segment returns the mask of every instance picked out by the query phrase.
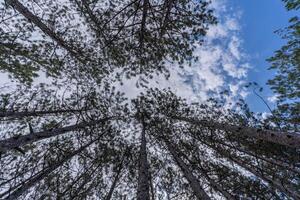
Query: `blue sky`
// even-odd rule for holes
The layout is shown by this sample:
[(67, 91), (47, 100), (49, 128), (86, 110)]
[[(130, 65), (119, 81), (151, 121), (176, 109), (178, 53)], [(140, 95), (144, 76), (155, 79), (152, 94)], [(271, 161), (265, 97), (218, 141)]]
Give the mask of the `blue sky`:
[[(210, 27), (206, 36), (204, 44), (196, 48), (195, 55), (199, 56), (199, 61), (184, 69), (179, 69), (171, 66), (170, 70), (171, 76), (168, 81), (160, 77), (155, 77), (155, 79), (150, 81), (150, 87), (169, 88), (178, 95), (191, 101), (197, 101), (204, 102), (210, 97), (221, 97), (217, 95), (224, 90), (229, 90), (231, 95), (226, 100), (234, 105), (237, 99), (241, 97), (246, 99), (252, 111), (259, 112), (269, 112), (263, 102), (257, 97), (249, 91), (245, 91), (244, 85), (248, 82), (256, 82), (263, 86), (264, 90), (262, 95), (266, 100), (273, 95), (265, 84), (267, 80), (271, 78), (274, 72), (267, 70), (268, 64), (265, 60), (272, 55), (275, 50), (280, 48), (285, 42), (273, 32), (288, 25), (288, 19), (296, 13), (289, 13), (285, 10), (284, 5), (281, 0), (212, 0), (212, 6), (219, 21), (218, 25)], [(135, 88), (136, 79), (132, 80), (125, 80), (123, 86), (116, 86), (130, 98), (134, 98), (144, 88)], [(270, 106), (275, 107), (270, 102)]]
[[(281, 0), (212, 0), (212, 9), (214, 9), (220, 23), (210, 28), (205, 38), (205, 44), (197, 46), (195, 54), (199, 57), (199, 62), (195, 63), (190, 67), (183, 69), (179, 69), (171, 65), (170, 68), (171, 77), (168, 81), (163, 77), (159, 76), (150, 81), (149, 87), (170, 88), (177, 94), (189, 100), (202, 102), (208, 99), (212, 95), (218, 94), (225, 89), (231, 91), (232, 97), (228, 97), (228, 102), (235, 102), (236, 97), (246, 98), (247, 102), (252, 110), (258, 112), (268, 112), (267, 108), (260, 99), (249, 91), (248, 95), (243, 86), (248, 82), (256, 82), (265, 88), (262, 95), (266, 100), (273, 95), (265, 83), (274, 75), (274, 71), (267, 70), (268, 64), (265, 60), (272, 55), (274, 51), (280, 48), (285, 43), (274, 31), (287, 26), (289, 18), (296, 15), (296, 13), (286, 11)], [(121, 86), (115, 83), (118, 89), (126, 94), (130, 98), (136, 97), (145, 88), (136, 88), (137, 77), (132, 80), (124, 80), (124, 84)], [(0, 72), (0, 85), (9, 82), (7, 78), (7, 74)], [(36, 83), (43, 82), (50, 82), (42, 76), (36, 79)], [(269, 102), (271, 108), (275, 107)], [(85, 31), (84, 28), (79, 30)]]
[[(255, 81), (265, 88), (262, 95), (266, 98), (272, 95), (272, 93), (265, 84), (268, 79), (274, 75), (274, 71), (267, 70), (269, 64), (264, 60), (271, 56), (275, 50), (279, 49), (284, 43), (284, 42), (274, 31), (287, 26), (288, 24), (288, 20), (297, 13), (293, 12), (289, 12), (285, 10), (284, 5), (281, 0), (228, 0), (234, 10), (242, 10), (242, 15), (239, 21), (240, 27), (241, 25), (240, 35), (243, 41), (243, 48), (248, 57), (248, 61), (252, 67), (248, 72), (248, 81)], [(255, 95), (251, 94), (247, 97), (247, 101), (252, 110), (261, 112), (268, 111), (266, 107)], [(274, 106), (269, 102), (272, 108)]]

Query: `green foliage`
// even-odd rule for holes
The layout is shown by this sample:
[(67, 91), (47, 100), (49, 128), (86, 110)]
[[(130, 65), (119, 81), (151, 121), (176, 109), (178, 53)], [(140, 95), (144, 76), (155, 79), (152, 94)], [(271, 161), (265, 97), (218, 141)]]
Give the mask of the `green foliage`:
[(300, 7), (300, 1), (298, 0), (283, 0), (283, 2), (284, 2), (287, 9), (288, 10), (298, 10)]
[[(276, 112), (279, 117), (279, 120), (297, 125), (300, 121), (300, 109), (299, 111), (300, 103), (299, 101), (300, 97), (300, 21), (298, 17), (294, 17), (290, 19), (290, 26), (284, 29), (276, 32), (281, 35), (283, 39), (287, 40), (287, 43), (278, 50), (276, 51), (274, 55), (267, 60), (271, 65), (269, 69), (276, 70), (276, 74), (274, 78), (270, 79), (268, 82), (274, 92), (274, 93), (278, 95), (278, 108)], [(298, 9), (300, 4), (299, 1), (287, 2), (287, 7), (290, 9)]]
[[(28, 12), (18, 17), (12, 15), (12, 9), (6, 6), (2, 9), (9, 18), (4, 18), (0, 24), (10, 19), (11, 32), (4, 28), (0, 38), (0, 69), (11, 74), (22, 82), (30, 83), (41, 70), (52, 77), (67, 80), (54, 84), (41, 84), (34, 87), (27, 87), (21, 84), (14, 89), (0, 92), (0, 198), (23, 199), (105, 199), (112, 190), (112, 199), (136, 199), (137, 188), (140, 183), (139, 173), (150, 173), (150, 180), (145, 180), (142, 184), (149, 186), (152, 199), (197, 199), (194, 187), (205, 188), (203, 192), (212, 198), (225, 197), (229, 194), (234, 199), (299, 199), (300, 168), (299, 147), (278, 140), (278, 134), (297, 139), (293, 133), (277, 132), (282, 129), (273, 126), (272, 121), (258, 118), (241, 99), (232, 109), (226, 109), (224, 99), (209, 99), (205, 104), (197, 103), (190, 103), (169, 90), (149, 89), (130, 101), (114, 88), (111, 76), (116, 74), (117, 78), (145, 75), (151, 77), (153, 73), (168, 75), (167, 62), (181, 65), (195, 58), (193, 52), (197, 43), (201, 42), (209, 24), (216, 22), (206, 1), (174, 0), (157, 1), (139, 0), (116, 0), (86, 1), (74, 0), (61, 5), (60, 1), (35, 2), (38, 6), (29, 1), (23, 6), (36, 8), (33, 14), (39, 17), (28, 24)], [(298, 44), (290, 41), (269, 60), (279, 73), (270, 84), (276, 93), (280, 93), (281, 104), (276, 112), (283, 113), (288, 112), (287, 118), (297, 115), (298, 106), (287, 102), (299, 97), (298, 85), (293, 83), (298, 81)], [(293, 17), (284, 37), (297, 43), (299, 38), (299, 20)], [(23, 10), (18, 8), (17, 0), (6, 1), (18, 11)], [(145, 135), (145, 151), (141, 151), (141, 133)], [(196, 186), (191, 187), (191, 180), (197, 180)], [(256, 83), (248, 84), (261, 91)], [(290, 8), (296, 2), (286, 1)], [(227, 95), (229, 91), (223, 91), (221, 95)], [(31, 39), (38, 35), (37, 41)], [(109, 80), (102, 82), (103, 77)]]
[[(2, 5), (0, 9), (4, 14), (0, 20), (0, 24), (7, 24), (8, 28), (1, 30), (9, 39), (0, 38), (1, 43), (5, 43), (0, 50), (1, 62), (0, 69), (11, 74), (22, 82), (30, 83), (41, 71), (54, 78), (67, 78), (93, 81), (99, 83), (108, 76), (113, 75), (120, 80), (140, 75), (151, 77), (155, 74), (163, 74), (167, 77), (169, 76), (168, 63), (175, 63), (181, 66), (186, 62), (190, 63), (195, 57), (193, 53), (196, 45), (200, 45), (209, 25), (217, 22), (212, 12), (208, 7), (209, 3), (205, 1), (194, 2), (189, 0), (179, 1), (138, 1), (134, 0), (94, 1), (84, 1), (76, 0), (68, 2), (63, 7), (59, 1), (47, 1), (37, 7), (34, 3), (23, 4), (11, 1), (6, 5)], [(32, 7), (36, 7), (34, 14), (29, 10), (22, 14), (22, 10)], [(17, 12), (21, 12), (22, 17), (14, 17)], [(25, 47), (25, 43), (30, 44)]]

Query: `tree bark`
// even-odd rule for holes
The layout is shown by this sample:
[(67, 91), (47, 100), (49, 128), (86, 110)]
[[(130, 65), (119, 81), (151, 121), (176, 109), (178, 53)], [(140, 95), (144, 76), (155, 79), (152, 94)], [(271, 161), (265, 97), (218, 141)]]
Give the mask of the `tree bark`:
[(123, 164), (125, 157), (125, 152), (122, 157), (122, 159), (118, 166), (118, 168), (116, 172), (116, 174), (114, 178), (114, 180), (107, 195), (106, 194), (105, 200), (111, 200), (114, 190), (119, 180), (121, 172), (123, 168)]
[(275, 143), (286, 146), (298, 148), (300, 147), (300, 133), (279, 132), (279, 131), (266, 130), (249, 127), (243, 126), (238, 126), (221, 123), (212, 121), (202, 120), (193, 119), (184, 117), (176, 116), (168, 116), (173, 119), (190, 123), (196, 125), (200, 125), (205, 127), (209, 127), (209, 128), (222, 130), (234, 133), (235, 134), (241, 134), (242, 136), (253, 137), (254, 137), (259, 140), (263, 140), (269, 142)]
[(172, 145), (170, 141), (168, 139), (164, 138), (163, 139), (169, 151), (173, 157), (175, 161), (180, 168), (183, 173), (184, 177), (187, 179), (195, 195), (199, 200), (210, 200), (210, 198), (201, 186), (201, 185), (197, 179), (193, 174), (188, 167), (180, 157), (178, 152), (178, 148), (176, 151), (176, 147)]
[(209, 177), (207, 173), (202, 167), (198, 167), (199, 170), (201, 174), (205, 177), (212, 187), (213, 188), (217, 191), (218, 191), (228, 200), (234, 200), (237, 198), (235, 198), (228, 192), (223, 189), (222, 186), (221, 186), (215, 182), (212, 178)]
[(74, 49), (73, 51), (73, 47), (69, 46), (63, 39), (54, 32), (36, 16), (31, 12), (22, 4), (17, 0), (6, 0), (7, 4), (10, 5), (20, 13), (31, 22), (41, 29), (44, 33), (50, 37), (55, 41), (57, 42), (57, 44), (66, 50), (74, 57), (80, 61), (83, 62), (80, 58), (80, 56)]
[(7, 200), (14, 200), (21, 196), (21, 195), (36, 184), (65, 163), (71, 159), (71, 158), (80, 153), (86, 148), (92, 144), (97, 140), (100, 138), (100, 137), (96, 139), (91, 141), (87, 144), (83, 146), (77, 150), (66, 156), (65, 157), (65, 158), (60, 161), (57, 162), (48, 167), (35, 175), (20, 187), (11, 193), (9, 191), (2, 194), (1, 195), (2, 197), (7, 194), (10, 194), (4, 199)]
[(152, 174), (153, 173), (149, 172), (150, 180), (150, 188), (151, 196), (151, 200), (155, 200), (155, 194), (153, 184), (153, 182), (152, 179), (153, 181), (152, 177), (153, 179)]
[(65, 109), (67, 110), (60, 109), (62, 110), (58, 110), (42, 111), (30, 111), (16, 112), (14, 111), (0, 112), (0, 118), (3, 117), (21, 118), (26, 117), (35, 116), (48, 115), (55, 114), (59, 114), (71, 112), (80, 112), (83, 110), (69, 109)]
[(150, 200), (150, 196), (149, 187), (150, 189), (149, 182), (149, 178), (150, 178), (148, 169), (148, 165), (146, 147), (145, 126), (143, 123), (143, 125), (141, 135), (141, 141), (140, 150), (139, 163), (138, 182), (137, 196), (137, 200)]
[(290, 186), (284, 185), (280, 182), (277, 180), (272, 179), (269, 177), (262, 174), (262, 172), (260, 172), (251, 167), (247, 166), (244, 161), (238, 160), (240, 159), (235, 158), (231, 155), (225, 151), (218, 148), (217, 146), (206, 143), (208, 142), (202, 141), (200, 141), (204, 144), (209, 147), (213, 149), (218, 153), (228, 159), (232, 161), (243, 168), (250, 172), (262, 180), (270, 184), (271, 187), (275, 188), (281, 192), (286, 194), (294, 199), (300, 199), (300, 194), (292, 189)]
[(140, 48), (143, 48), (144, 44), (145, 35), (146, 29), (146, 23), (148, 11), (149, 6), (149, 2), (148, 0), (144, 0), (143, 5), (143, 10), (142, 15), (141, 26), (139, 40), (140, 44)]
[(238, 147), (232, 146), (230, 145), (220, 141), (216, 141), (216, 143), (218, 143), (232, 149), (236, 150), (253, 157), (259, 159), (260, 159), (266, 162), (271, 164), (276, 165), (285, 169), (287, 169), (299, 174), (300, 174), (300, 170), (295, 167), (294, 167), (291, 165), (282, 161), (270, 158), (265, 157), (261, 155), (256, 154), (258, 153), (253, 153), (249, 151), (242, 149)]
[(98, 120), (90, 122), (83, 122), (78, 124), (55, 129), (51, 130), (42, 131), (21, 136), (16, 136), (11, 138), (5, 139), (0, 141), (0, 152), (4, 152), (15, 148), (41, 140), (52, 137), (56, 136), (72, 131), (84, 128), (88, 126), (92, 126), (96, 125), (100, 123), (103, 123), (111, 119), (114, 119), (111, 117), (107, 117), (109, 118), (105, 118)]
[(79, 182), (82, 178), (89, 174), (89, 171), (93, 171), (92, 172), (91, 174), (98, 170), (99, 167), (101, 167), (101, 164), (98, 164), (93, 170), (94, 165), (96, 165), (96, 163), (92, 163), (88, 168), (84, 170), (84, 172), (80, 175), (73, 181), (72, 182), (68, 187), (61, 192), (62, 193), (57, 194), (57, 200), (61, 199), (65, 199), (63, 198), (66, 193), (71, 190), (73, 186)]
[[(197, 166), (199, 165), (196, 166), (198, 170), (205, 178), (209, 183), (211, 186), (213, 188), (221, 193), (226, 199), (230, 200), (234, 200), (237, 199), (233, 197), (230, 193), (226, 191), (217, 183), (211, 178), (209, 176), (207, 171), (201, 166)], [(190, 164), (192, 164), (192, 162), (188, 157), (187, 155), (186, 155), (177, 148), (174, 150), (176, 151), (181, 155), (182, 155), (187, 159)]]

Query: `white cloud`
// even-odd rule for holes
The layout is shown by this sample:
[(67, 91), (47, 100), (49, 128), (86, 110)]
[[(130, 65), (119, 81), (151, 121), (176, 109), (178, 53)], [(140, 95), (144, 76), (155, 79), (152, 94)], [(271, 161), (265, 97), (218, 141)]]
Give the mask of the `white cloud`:
[(267, 100), (271, 103), (275, 103), (278, 99), (279, 95), (277, 94), (274, 95), (267, 98)]
[[(236, 12), (233, 16), (229, 9), (226, 1), (222, 0), (214, 0), (211, 5), (218, 17), (219, 23), (210, 27), (206, 36), (204, 45), (197, 47), (195, 53), (199, 58), (199, 62), (193, 63), (191, 67), (186, 66), (184, 69), (172, 68), (170, 80), (166, 80), (160, 76), (151, 81), (150, 82), (149, 87), (170, 88), (177, 94), (192, 101), (204, 101), (213, 95), (217, 97), (222, 90), (227, 89), (232, 95), (226, 99), (230, 102), (234, 101), (237, 97), (245, 98), (248, 94), (243, 85), (250, 65), (245, 61), (246, 57), (242, 48), (242, 40), (239, 35), (240, 29), (238, 22), (242, 12)], [(145, 89), (137, 89), (131, 80), (126, 82), (119, 89), (124, 92), (130, 97), (134, 97)]]
[(236, 18), (230, 18), (226, 20), (225, 25), (229, 30), (237, 31), (241, 28), (240, 27)]
[[(241, 16), (241, 12), (239, 11), (232, 12), (226, 0), (212, 0), (211, 8), (215, 10), (219, 23), (210, 27), (205, 38), (205, 42), (203, 46), (198, 46), (195, 53), (199, 58), (199, 62), (193, 63), (191, 67), (186, 66), (183, 70), (175, 67), (171, 67), (171, 76), (169, 80), (165, 80), (165, 78), (161, 76), (156, 76), (152, 81), (151, 79), (148, 87), (169, 88), (179, 95), (193, 101), (203, 101), (213, 95), (218, 96), (219, 92), (225, 89), (229, 90), (232, 96), (229, 101), (236, 99), (235, 97), (246, 97), (248, 92), (243, 89), (242, 84), (246, 76), (249, 65), (245, 60), (245, 55), (242, 48), (243, 43), (239, 34), (240, 30), (239, 20)], [(135, 78), (131, 80), (125, 80), (123, 85), (115, 83), (119, 90), (126, 93), (129, 98), (133, 98), (139, 94), (140, 92), (146, 90), (143, 88), (136, 88), (136, 82), (139, 78)], [(6, 81), (6, 77), (1, 80)]]
[(263, 118), (261, 119), (266, 119), (272, 115), (271, 113), (267, 112), (263, 112), (261, 117)]

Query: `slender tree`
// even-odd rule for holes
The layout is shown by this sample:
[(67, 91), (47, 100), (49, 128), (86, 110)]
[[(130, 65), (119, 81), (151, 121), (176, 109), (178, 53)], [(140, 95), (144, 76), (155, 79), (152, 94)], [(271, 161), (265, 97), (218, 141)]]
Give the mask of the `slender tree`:
[(201, 185), (197, 179), (188, 167), (180, 157), (179, 153), (173, 145), (168, 140), (164, 138), (164, 142), (165, 142), (169, 150), (178, 166), (180, 167), (184, 175), (184, 176), (188, 181), (198, 199), (211, 199), (207, 194), (203, 188), (202, 189)]
[[(71, 158), (80, 153), (86, 148), (95, 142), (96, 140), (93, 140), (81, 147), (75, 151), (67, 155), (61, 160), (57, 162), (52, 164), (48, 167), (39, 173), (35, 175), (24, 183), (19, 187), (17, 188), (12, 192), (11, 191), (5, 192), (1, 194), (2, 197), (6, 195), (9, 195), (4, 199), (10, 200), (18, 198), (21, 195), (27, 190), (36, 184), (41, 180), (44, 178), (59, 167), (71, 159)], [(98, 140), (99, 138), (96, 139)]]
[(117, 171), (115, 172), (114, 179), (107, 195), (105, 198), (105, 200), (109, 200), (113, 197), (112, 196), (117, 184), (120, 180), (121, 173), (124, 166), (123, 167), (124, 163), (124, 161), (128, 150), (127, 148), (123, 155), (120, 162), (117, 166)]
[[(115, 81), (137, 76), (139, 85), (146, 86), (147, 81), (155, 74), (169, 76), (169, 66), (182, 66), (193, 62), (195, 46), (201, 44), (208, 27), (216, 21), (207, 1), (173, 0), (125, 0), (97, 1), (87, 0), (53, 1), (35, 1), (7, 0), (0, 8), (0, 70), (6, 72), (23, 82), (30, 83), (39, 74), (45, 73), (53, 79), (51, 84), (41, 84), (31, 87), (19, 85), (15, 88), (3, 87), (0, 93), (0, 190), (2, 199), (138, 199), (212, 199), (221, 197), (227, 199), (300, 199), (299, 155), (300, 139), (296, 122), (297, 116), (297, 83), (297, 40), (298, 18), (293, 18), (287, 36), (292, 40), (271, 59), (272, 66), (281, 72), (270, 83), (275, 91), (281, 94), (282, 105), (287, 104), (290, 109), (281, 113), (280, 106), (273, 116), (280, 116), (280, 127), (274, 126), (272, 119), (262, 120), (252, 113), (246, 105), (237, 105), (238, 110), (225, 110), (223, 102), (211, 99), (207, 104), (189, 103), (169, 90), (149, 89), (130, 101), (114, 88)], [(298, 9), (298, 2), (286, 0), (287, 9)]]
[(146, 128), (144, 123), (144, 121), (142, 125), (141, 140), (140, 150), (139, 163), (139, 170), (137, 195), (137, 199), (140, 200), (150, 200), (150, 188), (149, 181), (150, 183), (149, 167), (147, 157), (146, 137)]

